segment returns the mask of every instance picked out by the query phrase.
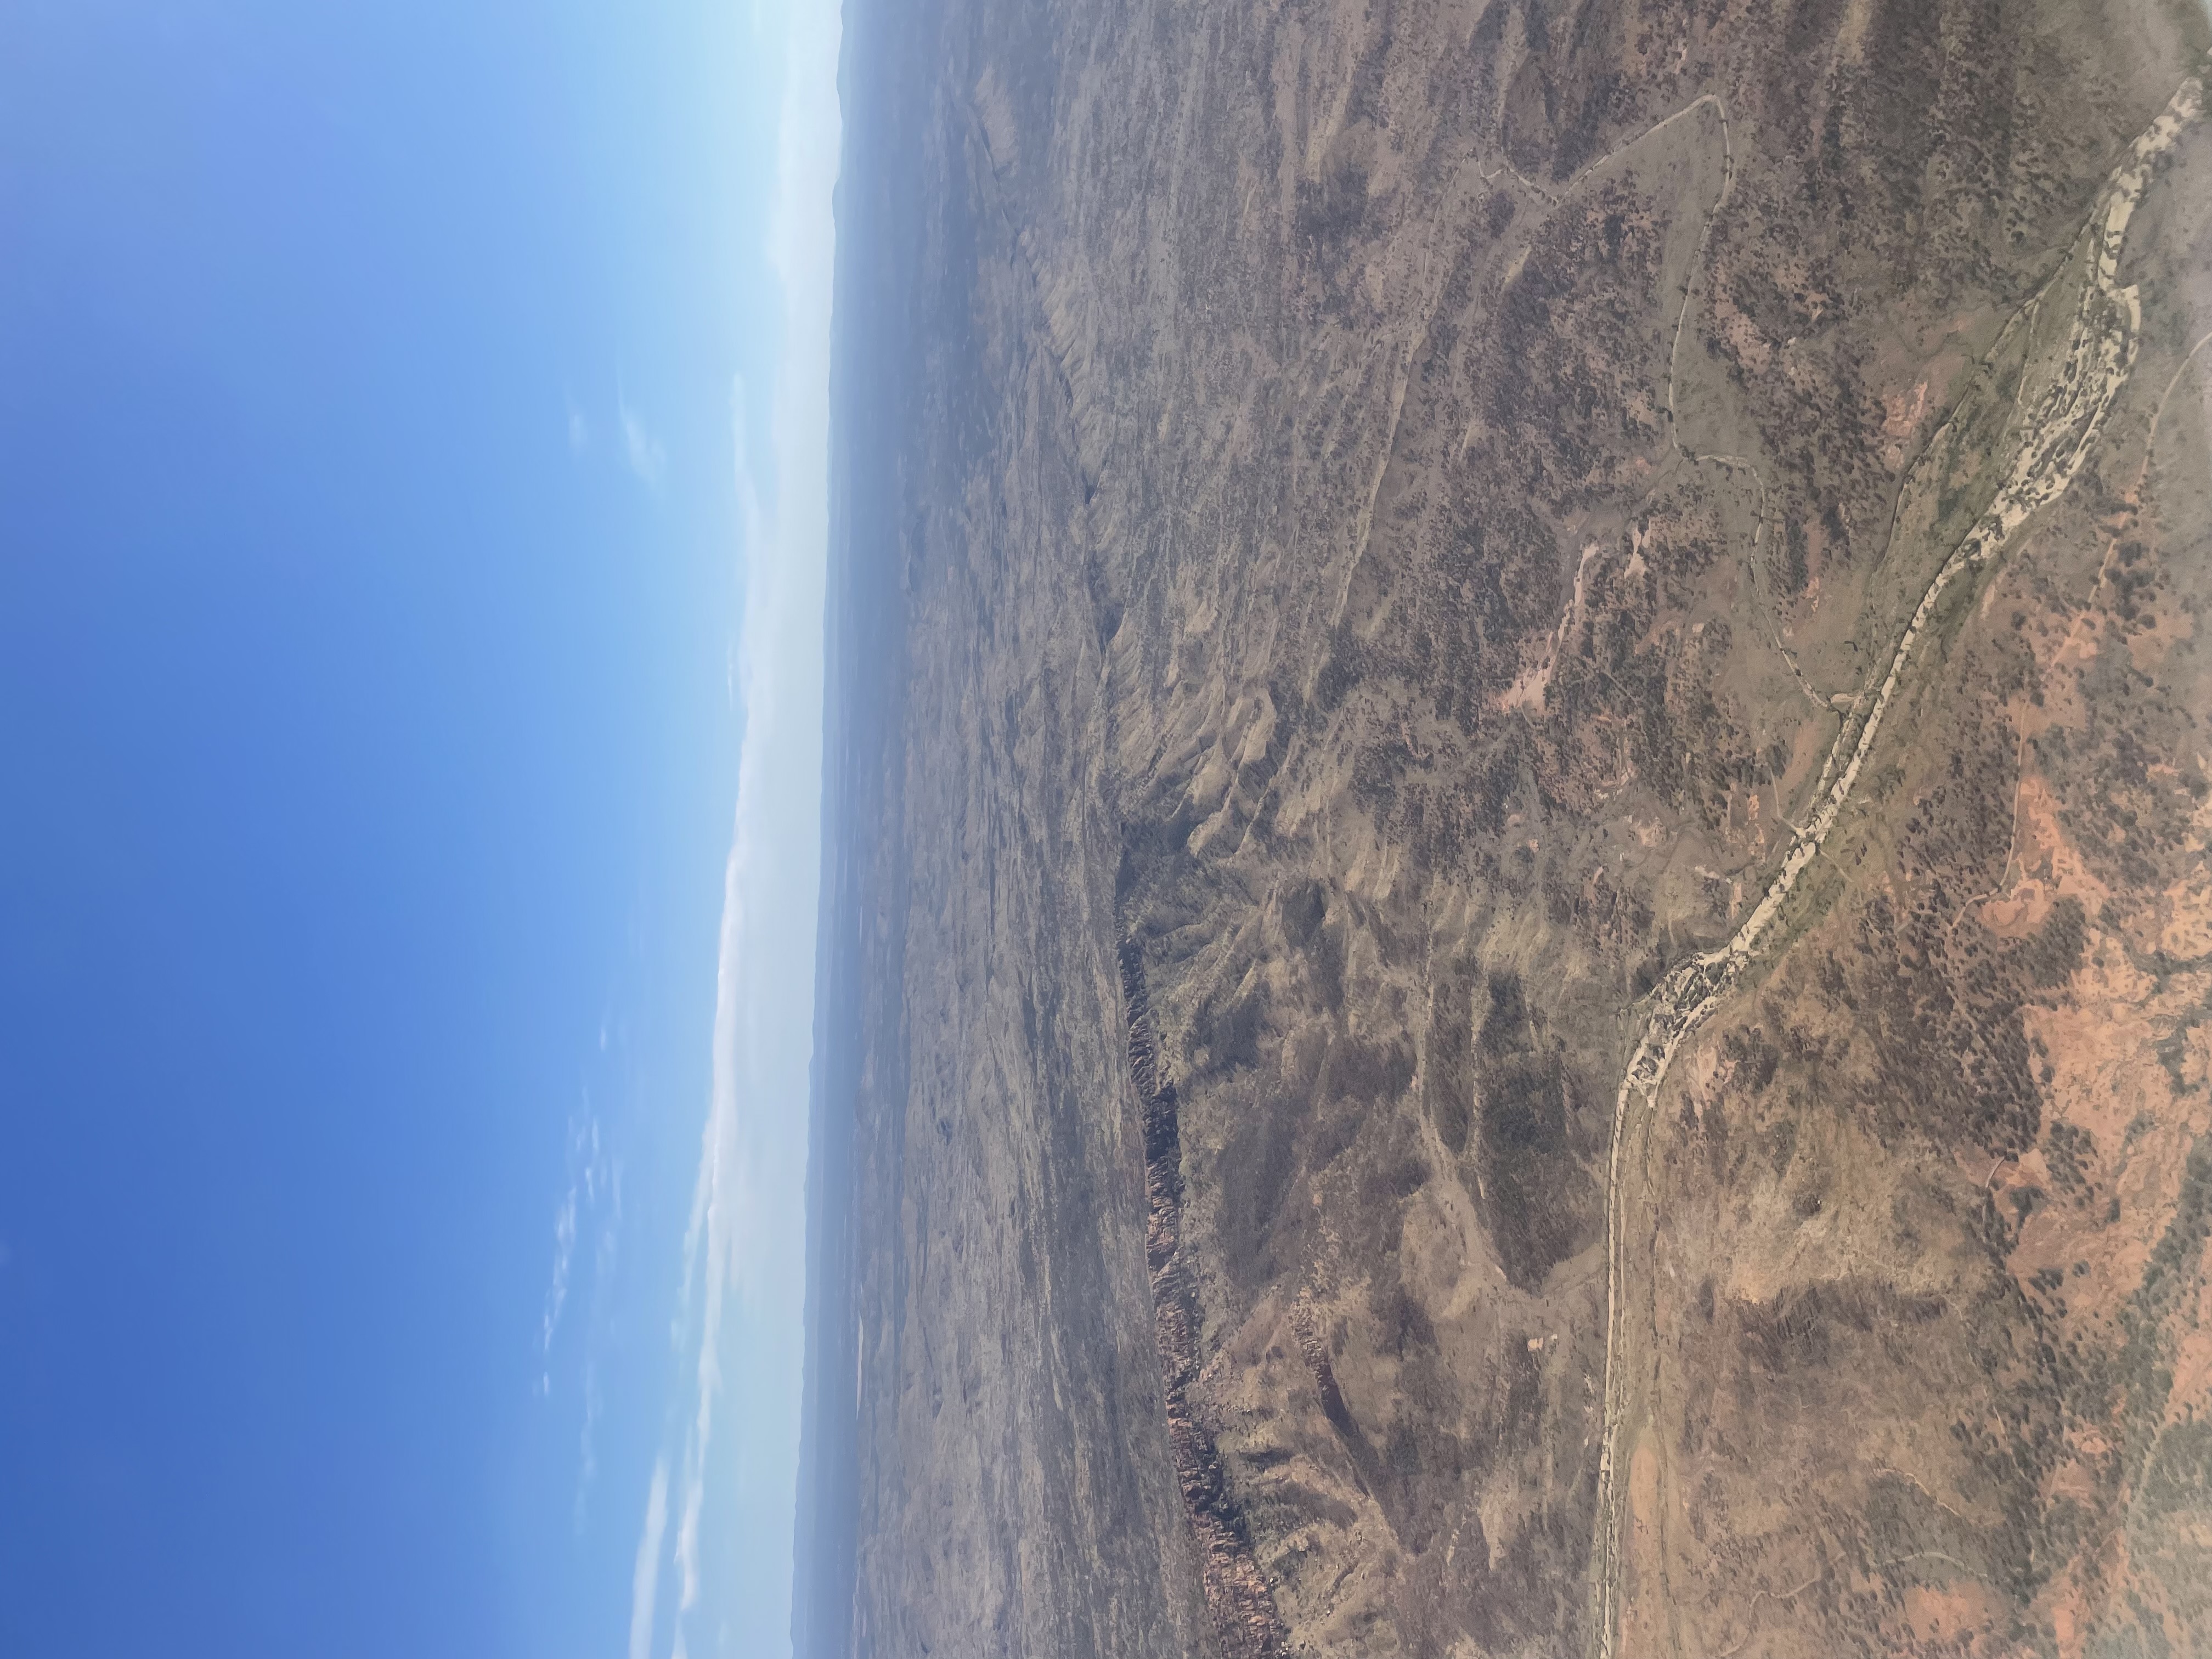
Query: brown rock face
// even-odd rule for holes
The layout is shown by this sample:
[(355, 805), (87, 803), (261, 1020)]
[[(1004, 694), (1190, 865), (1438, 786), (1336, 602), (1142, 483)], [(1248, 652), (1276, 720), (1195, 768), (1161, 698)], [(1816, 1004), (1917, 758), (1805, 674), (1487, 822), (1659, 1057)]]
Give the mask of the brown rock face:
[(800, 1652), (816, 1655), (2155, 1655), (2212, 1652), (2212, 146), (2201, 8), (2148, 0), (1098, 4), (921, 0), (848, 6), (839, 290), (832, 730)]

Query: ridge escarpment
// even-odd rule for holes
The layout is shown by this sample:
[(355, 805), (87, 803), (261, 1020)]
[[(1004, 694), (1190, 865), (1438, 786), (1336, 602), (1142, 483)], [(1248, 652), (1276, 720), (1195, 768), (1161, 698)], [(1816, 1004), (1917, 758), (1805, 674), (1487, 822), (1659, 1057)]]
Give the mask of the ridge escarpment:
[(1173, 1080), (1164, 1073), (1152, 1031), (1140, 950), (1125, 942), (1120, 954), (1130, 1068), (1142, 1106), (1146, 1211), (1146, 1256), (1155, 1309), (1155, 1337), (1161, 1368), (1166, 1418), (1179, 1488), (1200, 1554), (1202, 1583), (1218, 1648), (1226, 1659), (1279, 1659), (1285, 1651), (1284, 1634), (1267, 1583), (1254, 1559), (1247, 1524), (1228, 1489), (1221, 1457), (1209, 1429), (1193, 1414), (1192, 1386), (1197, 1381), (1199, 1311), (1190, 1265), (1181, 1259), (1182, 1186), (1177, 1101)]

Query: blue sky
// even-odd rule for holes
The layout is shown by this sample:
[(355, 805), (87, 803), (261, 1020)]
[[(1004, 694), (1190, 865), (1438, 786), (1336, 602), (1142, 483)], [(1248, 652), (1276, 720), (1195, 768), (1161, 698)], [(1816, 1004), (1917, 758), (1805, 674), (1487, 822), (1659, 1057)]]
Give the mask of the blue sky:
[(835, 8), (820, 4), (376, 3), (16, 2), (0, 20), (0, 1651), (13, 1656), (772, 1655), (786, 1651), (799, 1360), (800, 1200), (817, 859)]

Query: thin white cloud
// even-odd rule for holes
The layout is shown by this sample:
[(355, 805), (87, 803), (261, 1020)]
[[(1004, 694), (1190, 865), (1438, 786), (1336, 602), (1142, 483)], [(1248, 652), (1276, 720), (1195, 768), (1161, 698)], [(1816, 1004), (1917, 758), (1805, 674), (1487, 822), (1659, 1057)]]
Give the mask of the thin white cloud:
[(628, 1649), (629, 1659), (649, 1659), (655, 1620), (661, 1550), (667, 1516), (667, 1470), (665, 1458), (656, 1461), (649, 1491), (645, 1521), (634, 1570), (632, 1612)]
[(742, 641), (732, 653), (733, 695), (740, 686), (748, 713), (731, 845), (727, 854), (718, 953), (709, 1107), (684, 1248), (684, 1273), (671, 1339), (680, 1352), (689, 1335), (694, 1297), (704, 1291), (698, 1324), (693, 1413), (685, 1443), (675, 1559), (680, 1574), (678, 1656), (682, 1651), (681, 1616), (698, 1601), (700, 1535), (716, 1404), (722, 1386), (721, 1342), (731, 1264), (747, 1254), (742, 1239), (758, 1206), (743, 1139), (739, 1110), (740, 1017), (745, 1005), (746, 894), (762, 879), (756, 854), (763, 816), (771, 811), (763, 768), (776, 726), (776, 639), (772, 635), (774, 550), (748, 464), (741, 386), (733, 398), (737, 485), (749, 574)]
[(573, 1184), (564, 1197), (556, 1216), (555, 1262), (543, 1314), (541, 1345), (543, 1356), (550, 1357), (553, 1339), (564, 1309), (568, 1293), (576, 1231), (579, 1194)]
[[(606, 1333), (622, 1218), (622, 1162), (610, 1153), (587, 1088), (568, 1129), (568, 1186), (556, 1212), (553, 1267), (541, 1315), (539, 1396), (549, 1400), (553, 1392), (554, 1345), (583, 1285), (588, 1285), (589, 1303), (584, 1319), (582, 1370), (583, 1417), (577, 1443), (578, 1465), (573, 1509), (574, 1528), (580, 1536), (597, 1470), (596, 1437), (604, 1404), (597, 1358)], [(586, 1261), (577, 1261), (580, 1240), (595, 1232)]]
[(541, 1316), (541, 1395), (550, 1395), (551, 1350), (568, 1300), (580, 1212), (597, 1210), (601, 1184), (606, 1178), (599, 1121), (591, 1111), (587, 1091), (582, 1111), (570, 1120), (568, 1136), (568, 1185), (556, 1215), (554, 1263)]
[[(593, 1160), (587, 1167), (586, 1188), (595, 1206), (604, 1194), (607, 1211), (593, 1255), (592, 1326), (595, 1336), (606, 1329), (609, 1301), (614, 1289), (623, 1211), (623, 1163), (618, 1158), (603, 1161), (598, 1157), (599, 1145), (595, 1119), (592, 1137)], [(584, 1415), (579, 1435), (579, 1464), (574, 1505), (574, 1531), (582, 1535), (589, 1499), (597, 1473), (596, 1433), (605, 1405), (595, 1353), (586, 1352), (583, 1379)]]
[[(757, 928), (748, 928), (749, 914), (778, 872), (758, 856), (763, 842), (778, 842), (780, 793), (768, 772), (792, 735), (784, 726), (788, 638), (779, 548), (763, 513), (747, 462), (741, 386), (733, 394), (734, 452), (747, 568), (744, 616), (735, 664), (747, 721), (725, 880), (718, 954), (709, 1108), (684, 1249), (684, 1274), (671, 1338), (681, 1351), (690, 1331), (694, 1298), (698, 1297), (693, 1410), (684, 1447), (675, 1561), (679, 1575), (678, 1624), (672, 1659), (684, 1656), (683, 1620), (701, 1596), (700, 1538), (717, 1401), (722, 1389), (722, 1331), (727, 1310), (732, 1267), (759, 1261), (751, 1237), (761, 1206), (740, 1113), (740, 1076), (759, 1048), (750, 1030), (761, 989)], [(819, 743), (818, 706), (811, 741)]]
[(573, 1508), (572, 1526), (574, 1534), (580, 1538), (585, 1531), (589, 1495), (597, 1474), (596, 1431), (603, 1408), (603, 1397), (595, 1359), (586, 1359), (583, 1382), (584, 1416), (579, 1437), (579, 1472)]
[(667, 458), (664, 445), (653, 434), (625, 398), (618, 399), (618, 414), (623, 432), (625, 456), (630, 469), (648, 489), (658, 492), (663, 484), (667, 469)]
[(698, 1545), (714, 1406), (721, 1388), (721, 1334), (732, 1235), (751, 1205), (747, 1165), (738, 1133), (738, 1033), (744, 890), (752, 848), (749, 819), (757, 810), (759, 745), (749, 740), (740, 761), (740, 784), (732, 846), (726, 863), (724, 902), (718, 961), (710, 1111), (703, 1135), (700, 1169), (685, 1246), (687, 1287), (703, 1265), (704, 1292), (696, 1371), (695, 1414), (686, 1447), (682, 1509), (675, 1553), (680, 1577), (679, 1611), (686, 1613), (697, 1603), (699, 1590)]
[(580, 455), (589, 447), (591, 438), (591, 426), (588, 417), (572, 397), (567, 402), (567, 428), (568, 441), (572, 454)]
[[(684, 1278), (671, 1340), (690, 1365), (690, 1399), (676, 1474), (674, 1560), (680, 1579), (672, 1659), (685, 1659), (690, 1618), (699, 1604), (709, 1491), (753, 1528), (776, 1512), (781, 1528), (749, 1542), (747, 1573), (761, 1582), (745, 1615), (755, 1642), (787, 1640), (788, 1607), (771, 1601), (788, 1591), (789, 1507), (795, 1470), (800, 1303), (782, 1255), (802, 1232), (807, 1075), (811, 1047), (814, 932), (820, 855), (823, 592), (827, 562), (829, 314), (839, 125), (834, 90), (840, 30), (837, 8), (823, 3), (793, 15), (768, 251), (782, 289), (781, 354), (769, 404), (773, 504), (752, 475), (743, 386), (732, 387), (733, 449), (744, 575), (744, 609), (729, 674), (744, 731), (723, 893), (708, 1108), (684, 1249)], [(744, 1439), (735, 1464), (714, 1453), (719, 1402), (728, 1388)], [(744, 1341), (726, 1352), (725, 1325), (734, 1322)]]

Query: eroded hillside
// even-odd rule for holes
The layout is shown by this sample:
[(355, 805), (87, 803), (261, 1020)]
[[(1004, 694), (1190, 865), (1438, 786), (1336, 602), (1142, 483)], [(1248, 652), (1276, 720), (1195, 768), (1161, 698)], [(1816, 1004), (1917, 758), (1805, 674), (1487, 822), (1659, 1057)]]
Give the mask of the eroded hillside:
[(854, 1655), (2153, 1654), (2212, 1651), (2212, 144), (2195, 6), (1865, 0), (1097, 6), (936, 0), (849, 9), (840, 294), (841, 716), (830, 934), (854, 963), (822, 1122), (849, 1146), (850, 1257), (816, 1354), (854, 1390), (849, 1599), (809, 1639)]

